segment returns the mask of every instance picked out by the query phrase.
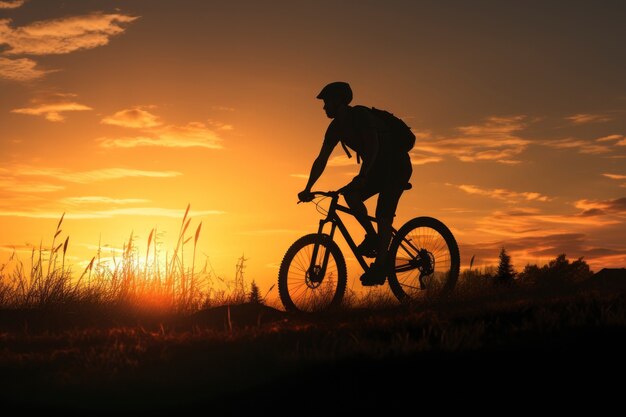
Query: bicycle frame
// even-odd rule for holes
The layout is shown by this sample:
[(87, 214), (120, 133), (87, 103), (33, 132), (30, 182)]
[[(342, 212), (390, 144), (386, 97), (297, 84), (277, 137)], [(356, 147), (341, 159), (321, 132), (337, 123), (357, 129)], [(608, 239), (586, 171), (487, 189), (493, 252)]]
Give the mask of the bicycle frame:
[[(334, 239), (334, 234), (338, 228), (363, 270), (367, 271), (369, 267), (363, 256), (358, 253), (358, 249), (355, 243), (338, 213), (339, 212), (344, 212), (354, 217), (353, 210), (338, 203), (340, 192), (315, 192), (314, 194), (330, 197), (331, 201), (326, 218), (319, 220), (318, 234), (322, 234), (326, 224), (331, 222), (331, 229), (329, 235), (331, 240)], [(315, 244), (313, 251), (310, 268), (314, 268), (318, 253), (319, 245)], [(325, 275), (326, 268), (328, 263), (329, 250), (325, 254), (322, 266), (321, 276)], [(392, 227), (392, 240), (398, 231)], [(373, 222), (377, 222), (376, 217), (368, 216), (369, 220)]]

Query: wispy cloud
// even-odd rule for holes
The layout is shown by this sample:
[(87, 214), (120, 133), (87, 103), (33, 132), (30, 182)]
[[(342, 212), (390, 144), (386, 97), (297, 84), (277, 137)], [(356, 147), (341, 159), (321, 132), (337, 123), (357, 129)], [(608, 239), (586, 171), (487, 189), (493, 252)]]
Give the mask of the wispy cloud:
[[(613, 180), (626, 180), (626, 175), (617, 174), (605, 173), (604, 172), (603, 176), (609, 178)], [(626, 181), (625, 183), (623, 183), (619, 186), (626, 188)]]
[(546, 202), (551, 200), (549, 197), (536, 192), (519, 192), (503, 189), (489, 189), (483, 188), (473, 185), (468, 185), (464, 184), (458, 185), (447, 183), (446, 185), (455, 187), (469, 194), (484, 196), (491, 198), (502, 200), (512, 203), (515, 203), (521, 201), (531, 201)]
[(309, 177), (309, 175), (307, 174), (290, 174), (291, 177), (302, 179), (308, 179)]
[(96, 140), (100, 142), (100, 146), (106, 148), (132, 148), (146, 146), (154, 146), (176, 148), (180, 148), (199, 147), (211, 149), (222, 149), (222, 139), (212, 130), (208, 128), (205, 124), (197, 122), (193, 122), (183, 126), (167, 126), (151, 129), (147, 135), (134, 136), (130, 137), (112, 138), (104, 137)]
[(624, 138), (624, 136), (623, 135), (615, 134), (611, 134), (613, 135), (609, 135), (601, 137), (596, 139), (597, 142), (601, 142), (618, 141)]
[(147, 110), (145, 110), (146, 107), (139, 106), (129, 109), (125, 109), (117, 112), (110, 116), (103, 118), (101, 122), (105, 124), (113, 125), (130, 128), (150, 128), (162, 125), (162, 123), (159, 119), (159, 117), (151, 113)]
[(607, 122), (612, 120), (612, 118), (604, 114), (595, 114), (582, 113), (569, 116), (564, 118), (576, 125), (583, 124), (592, 123)]
[(430, 163), (435, 163), (440, 162), (444, 159), (443, 158), (435, 156), (425, 156), (419, 155), (419, 156), (412, 152), (410, 155), (412, 165), (424, 165)]
[(602, 175), (608, 178), (616, 180), (621, 180), (626, 179), (626, 175), (616, 174), (604, 173)]
[(124, 25), (134, 21), (137, 17), (121, 14), (113, 14), (93, 13), (93, 14), (34, 22), (20, 27), (13, 27), (11, 19), (0, 19), (0, 38), (7, 48), (3, 53), (14, 55), (35, 55), (64, 54), (83, 49), (90, 49), (108, 44), (111, 38), (124, 32)]
[(85, 111), (92, 110), (91, 107), (78, 103), (73, 100), (76, 96), (75, 94), (54, 94), (46, 97), (42, 97), (31, 100), (32, 105), (29, 107), (15, 109), (11, 110), (11, 113), (39, 116), (44, 116), (47, 121), (58, 122), (66, 119), (62, 113), (66, 112), (77, 111)]
[(575, 213), (569, 208), (570, 213), (546, 212), (541, 209), (518, 206), (504, 210), (497, 210), (482, 218), (477, 219), (474, 235), (486, 234), (496, 236), (509, 240), (515, 238), (543, 235), (549, 235), (588, 231), (597, 232), (600, 228), (617, 227), (624, 224), (624, 220), (626, 213), (626, 198), (612, 200), (580, 200), (572, 204), (572, 208), (576, 208)]
[(54, 71), (38, 69), (37, 64), (34, 60), (27, 58), (12, 59), (0, 57), (0, 78), (15, 81), (23, 82), (36, 80), (42, 78), (48, 73), (52, 72)]
[[(64, 219), (91, 219), (110, 218), (120, 216), (142, 216), (183, 218), (185, 210), (154, 207), (135, 207), (133, 208), (121, 208), (106, 210), (75, 212), (66, 212)], [(0, 216), (7, 217), (20, 217), (35, 218), (60, 219), (62, 212), (54, 211), (0, 211)], [(189, 212), (188, 216), (197, 217), (211, 215), (221, 215), (226, 213), (224, 211), (214, 210), (200, 210)]]
[(280, 234), (291, 234), (300, 233), (300, 231), (291, 229), (262, 229), (258, 230), (252, 230), (244, 231), (239, 233), (240, 235), (253, 236), (270, 236)]
[(0, 177), (0, 189), (6, 190), (15, 193), (48, 193), (63, 190), (65, 187), (61, 185), (42, 183), (25, 182), (13, 177)]
[(580, 213), (572, 214), (547, 214), (536, 209), (516, 208), (510, 210), (496, 211), (481, 219), (477, 220), (477, 232), (485, 233), (509, 239), (519, 237), (549, 234), (556, 234), (567, 233), (577, 229), (590, 229), (621, 224), (623, 220), (601, 215), (593, 216)]
[(565, 138), (567, 139), (562, 139), (546, 141), (541, 142), (542, 145), (557, 149), (569, 149), (576, 150), (582, 154), (598, 154), (611, 152), (611, 147), (606, 145), (601, 145), (594, 142), (572, 138)]
[(626, 215), (626, 197), (610, 200), (589, 200), (585, 199), (579, 200), (575, 203), (575, 207), (584, 211), (580, 214), (583, 216), (600, 216), (610, 214)]
[(227, 131), (233, 129), (232, 125), (209, 121), (214, 128), (209, 128), (206, 124), (199, 122), (191, 122), (183, 126), (171, 125), (163, 125), (159, 117), (145, 109), (154, 106), (141, 106), (123, 110), (103, 119), (102, 123), (137, 129), (141, 130), (141, 134), (133, 136), (117, 137), (102, 137), (97, 139), (101, 147), (108, 148), (132, 148), (145, 146), (179, 148), (201, 147), (211, 149), (222, 149), (222, 139), (215, 130)]
[(520, 115), (508, 117), (489, 117), (481, 124), (457, 127), (458, 135), (451, 137), (428, 137), (428, 134), (423, 132), (422, 139), (417, 141), (414, 151), (421, 154), (432, 154), (436, 156), (452, 156), (465, 162), (491, 161), (506, 164), (516, 164), (520, 162), (517, 158), (527, 147), (530, 141), (519, 137), (516, 133), (526, 127), (525, 116)]
[(21, 7), (25, 2), (25, 0), (3, 0), (5, 1), (0, 1), (0, 9), (12, 9)]
[(80, 196), (78, 197), (67, 197), (60, 200), (61, 203), (74, 205), (95, 204), (118, 205), (134, 204), (141, 203), (146, 203), (150, 201), (145, 199), (130, 198), (124, 199), (107, 197), (105, 196)]
[[(334, 156), (330, 158), (328, 162), (328, 166), (333, 167), (351, 166), (355, 164), (356, 164), (356, 159), (353, 159), (347, 157), (347, 155), (340, 155), (338, 156)], [(353, 157), (354, 158), (354, 154)]]
[(164, 178), (180, 176), (182, 173), (175, 171), (151, 171), (122, 168), (108, 168), (86, 171), (80, 171), (76, 172), (63, 169), (29, 167), (23, 166), (21, 167), (16, 167), (14, 174), (18, 176), (36, 176), (50, 178), (73, 183), (89, 183), (99, 181), (112, 180), (133, 177)]
[(502, 247), (506, 248), (512, 258), (513, 263), (517, 270), (521, 271), (526, 264), (537, 264), (541, 266), (560, 254), (566, 253), (569, 259), (576, 259), (582, 256), (593, 268), (599, 268), (609, 265), (623, 265), (623, 261), (626, 260), (626, 247), (603, 247), (592, 243), (588, 235), (584, 233), (539, 233), (529, 236), (508, 238), (503, 240), (487, 241), (461, 245), (461, 252), (476, 255), (478, 264), (484, 263), (494, 265), (498, 263), (497, 255)]
[(231, 124), (226, 123), (211, 119), (210, 119), (206, 122), (208, 122), (210, 126), (219, 131), (230, 131), (234, 130), (234, 126)]

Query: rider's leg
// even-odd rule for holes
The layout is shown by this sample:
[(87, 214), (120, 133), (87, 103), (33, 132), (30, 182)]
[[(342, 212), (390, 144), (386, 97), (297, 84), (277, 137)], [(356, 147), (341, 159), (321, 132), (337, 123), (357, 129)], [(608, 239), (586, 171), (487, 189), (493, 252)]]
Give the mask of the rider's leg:
[(392, 228), (393, 216), (389, 217), (381, 217), (377, 218), (379, 243), (378, 248), (377, 254), (374, 264), (381, 266), (385, 265), (387, 258), (388, 250), (391, 239), (392, 232)]
[(349, 207), (352, 211), (354, 216), (357, 220), (362, 226), (365, 230), (368, 235), (374, 236), (377, 234), (375, 229), (368, 217), (367, 209), (364, 202), (363, 194), (359, 191), (348, 191), (344, 193), (344, 198)]

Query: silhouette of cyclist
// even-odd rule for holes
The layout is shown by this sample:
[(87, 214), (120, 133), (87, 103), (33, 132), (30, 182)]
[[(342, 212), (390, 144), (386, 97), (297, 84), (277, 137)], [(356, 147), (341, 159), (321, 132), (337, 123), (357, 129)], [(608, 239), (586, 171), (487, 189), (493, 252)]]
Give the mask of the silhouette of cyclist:
[[(358, 247), (359, 253), (364, 256), (376, 258), (367, 272), (361, 276), (361, 283), (368, 286), (384, 284), (387, 274), (386, 269), (387, 253), (391, 238), (392, 223), (399, 200), (412, 174), (412, 165), (407, 151), (400, 149), (389, 140), (387, 126), (365, 106), (350, 106), (353, 96), (350, 84), (343, 82), (333, 82), (323, 88), (317, 97), (323, 100), (325, 113), (332, 120), (327, 129), (320, 152), (312, 166), (306, 187), (297, 195), (301, 201), (312, 201), (311, 189), (322, 174), (330, 156), (336, 145), (340, 142), (350, 157), (346, 145), (357, 153), (357, 161), (362, 160), (359, 174), (342, 190), (346, 202), (366, 232), (365, 238)], [(379, 193), (376, 209), (378, 233), (369, 218), (364, 201)]]

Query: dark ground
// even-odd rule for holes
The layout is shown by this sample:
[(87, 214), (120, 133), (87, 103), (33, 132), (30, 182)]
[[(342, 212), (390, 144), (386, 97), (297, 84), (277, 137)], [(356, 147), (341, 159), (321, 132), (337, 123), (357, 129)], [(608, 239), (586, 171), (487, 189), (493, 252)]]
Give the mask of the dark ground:
[(514, 411), (557, 412), (593, 405), (596, 414), (623, 397), (626, 366), (626, 291), (619, 287), (538, 294), (515, 290), (498, 291), (485, 295), (420, 306), (351, 309), (313, 318), (291, 317), (273, 309), (251, 305), (232, 306), (230, 327), (226, 307), (203, 311), (191, 316), (148, 316), (116, 310), (88, 311), (0, 311), (0, 415), (24, 415), (31, 410), (41, 416), (57, 410), (63, 415), (249, 415), (253, 414), (303, 416), (369, 413), (381, 406), (386, 414), (409, 411), (413, 415), (461, 410), (465, 413), (497, 411), (502, 403), (507, 414)]

